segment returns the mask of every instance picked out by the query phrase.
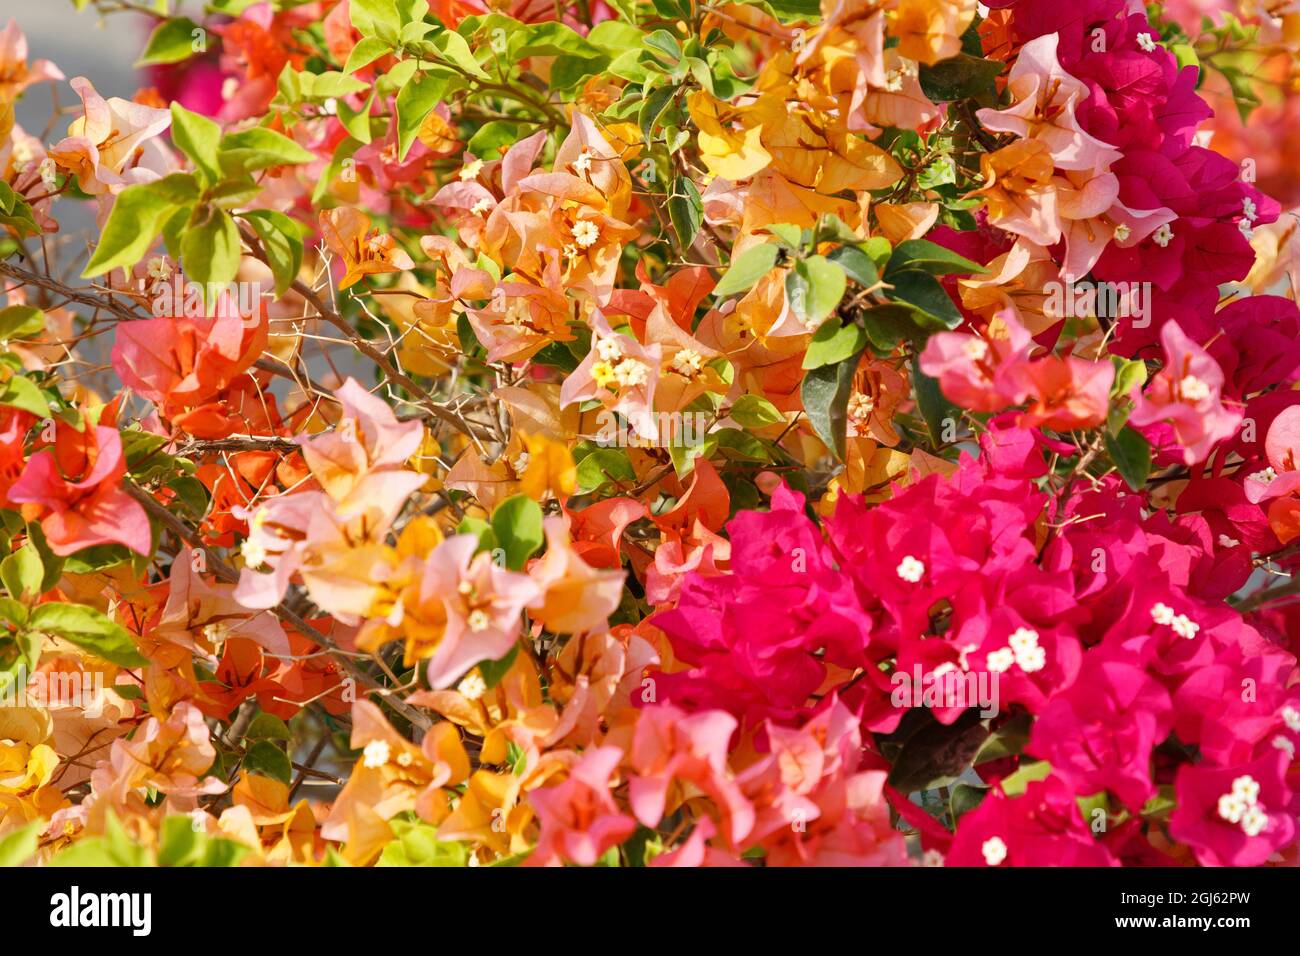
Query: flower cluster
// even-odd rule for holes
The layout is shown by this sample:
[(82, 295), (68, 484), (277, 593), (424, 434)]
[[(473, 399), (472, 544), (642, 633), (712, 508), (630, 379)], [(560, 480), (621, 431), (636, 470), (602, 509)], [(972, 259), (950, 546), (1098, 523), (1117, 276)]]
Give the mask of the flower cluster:
[[(32, 57), (17, 22), (0, 31), (0, 857), (7, 863), (392, 866), (1254, 866), (1297, 862), (1300, 590), (1300, 242), (1285, 134), (1297, 96), (1295, 13), (1252, 4), (936, 0), (700, 4), (691, 0), (566, 4), (319, 0), (227, 4), (196, 22), (159, 8), (141, 58), (146, 84), (128, 101)], [(80, 99), (65, 127), (38, 139), (14, 122), (16, 101), (64, 83)], [(94, 214), (89, 243), (49, 242), (76, 203)]]

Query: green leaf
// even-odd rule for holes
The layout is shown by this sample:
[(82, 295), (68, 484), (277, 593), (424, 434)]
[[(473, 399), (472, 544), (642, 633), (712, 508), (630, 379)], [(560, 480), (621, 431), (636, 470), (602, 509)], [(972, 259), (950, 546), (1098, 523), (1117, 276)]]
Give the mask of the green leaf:
[(137, 68), (158, 64), (168, 64), (180, 62), (194, 55), (194, 32), (202, 29), (186, 16), (161, 21), (152, 32), (141, 56), (133, 65)]
[(163, 822), (160, 835), (157, 862), (160, 867), (234, 867), (251, 849), (231, 839), (210, 836), (205, 832), (195, 829), (194, 822), (189, 816), (169, 816)]
[(376, 36), (396, 43), (401, 27), (401, 19), (394, 0), (351, 0), (349, 11), (353, 26), (365, 37)]
[(692, 246), (703, 222), (702, 198), (691, 178), (684, 176), (677, 176), (674, 180), (668, 202), (668, 210), (672, 226), (680, 249), (687, 250)]
[(251, 210), (241, 214), (241, 218), (248, 222), (258, 236), (275, 280), (275, 294), (281, 297), (297, 277), (303, 260), (304, 250), (303, 226), (282, 213), (272, 210)]
[(977, 808), (988, 793), (989, 787), (979, 787), (963, 783), (955, 783), (951, 789), (949, 799), (949, 812), (954, 823), (960, 820), (963, 815)]
[(187, 227), (181, 239), (182, 264), (187, 278), (206, 286), (215, 285), (223, 286), (234, 280), (237, 273), (240, 259), (240, 240), (238, 228), (228, 212), (209, 206), (199, 212), (204, 217)]
[[(20, 628), (24, 627), (28, 620), (28, 611), (25, 605), (10, 597), (0, 597), (0, 622), (5, 622), (13, 624)], [(0, 690), (7, 686), (4, 681), (0, 679)]]
[(503, 501), (492, 513), (491, 526), (498, 545), (505, 550), (507, 567), (513, 570), (521, 570), (526, 560), (540, 548), (544, 541), (542, 526), (542, 511), (537, 503), (525, 495), (516, 495)]
[(465, 843), (439, 840), (437, 836), (437, 828), (422, 821), (395, 820), (390, 823), (399, 838), (386, 844), (375, 866), (383, 867), (464, 867), (468, 865), (469, 851)]
[(98, 610), (87, 606), (58, 602), (49, 602), (38, 606), (31, 615), (29, 626), (32, 630), (58, 636), (75, 644), (110, 662), (123, 667), (137, 667), (147, 665), (147, 661), (139, 652), (131, 634)]
[(1141, 434), (1129, 426), (1125, 426), (1116, 436), (1108, 432), (1104, 433), (1104, 440), (1107, 453), (1115, 464), (1122, 478), (1132, 490), (1137, 491), (1144, 487), (1151, 470), (1151, 452), (1149, 443)]
[(10, 596), (28, 603), (40, 596), (44, 575), (44, 567), (38, 552), (31, 545), (25, 545), (0, 561), (0, 580)]
[(987, 271), (984, 267), (942, 246), (924, 239), (904, 240), (894, 248), (885, 272), (885, 281), (892, 281), (891, 276), (907, 270), (920, 271), (933, 275), (962, 274), (981, 274)]
[(0, 310), (0, 342), (27, 339), (40, 333), (45, 328), (45, 314), (41, 309), (28, 305), (12, 305)]
[(524, 25), (514, 35), (522, 41), (514, 52), (517, 58), (532, 56), (573, 56), (590, 59), (605, 56), (604, 52), (565, 24), (555, 21)]
[(795, 263), (795, 268), (787, 275), (785, 285), (786, 297), (797, 319), (807, 328), (816, 328), (834, 311), (842, 299), (847, 286), (847, 279), (845, 271), (822, 256), (816, 255)]
[(719, 302), (732, 295), (749, 290), (754, 284), (775, 266), (779, 252), (779, 247), (771, 242), (749, 248), (733, 260), (726, 273), (722, 276), (714, 290), (715, 299)]
[(403, 87), (396, 97), (399, 149), (399, 161), (404, 161), (424, 120), (442, 99), (448, 85), (446, 77), (438, 78), (418, 71)]
[(48, 415), (50, 410), (49, 402), (34, 382), (24, 376), (16, 375), (0, 386), (0, 404), (22, 409), (42, 418)]
[(292, 781), (292, 764), (286, 752), (269, 740), (264, 739), (254, 742), (245, 752), (242, 763), (243, 770), (248, 773), (257, 773), (277, 780), (287, 785)]
[(1144, 362), (1138, 359), (1126, 360), (1118, 356), (1111, 355), (1111, 360), (1116, 369), (1116, 373), (1110, 393), (1111, 398), (1126, 397), (1132, 393), (1134, 389), (1139, 388), (1147, 381), (1147, 370)]
[(212, 184), (221, 178), (221, 169), (216, 157), (222, 134), (220, 126), (211, 119), (188, 110), (178, 102), (173, 102), (171, 106), (173, 143), (199, 168), (204, 184)]
[(938, 280), (926, 272), (906, 270), (885, 277), (894, 287), (887, 292), (891, 299), (906, 303), (938, 322), (943, 328), (952, 329), (961, 324), (962, 315)]
[(0, 839), (0, 867), (5, 868), (21, 866), (35, 855), (39, 844), (39, 834), (43, 823), (39, 820), (11, 832)]
[(991, 60), (963, 53), (930, 66), (922, 64), (919, 71), (919, 81), (923, 92), (934, 103), (950, 101), (994, 93), (994, 79), (1001, 73), (1005, 64), (1001, 61)]
[(355, 45), (349, 55), (344, 68), (344, 73), (351, 74), (392, 51), (392, 45), (374, 37), (365, 37)]
[(244, 734), (245, 739), (254, 740), (262, 739), (291, 741), (293, 739), (290, 730), (283, 720), (271, 714), (263, 712), (257, 714), (248, 727)]
[(322, 173), (313, 190), (311, 199), (312, 203), (319, 203), (326, 194), (343, 168), (345, 163), (363, 144), (359, 139), (349, 136), (339, 143), (336, 148), (329, 164)]
[(314, 155), (283, 134), (264, 127), (254, 127), (240, 132), (228, 133), (222, 138), (218, 155), (221, 167), (229, 175), (246, 174), (275, 166), (304, 164), (313, 161)]
[(369, 90), (369, 84), (352, 76), (336, 71), (328, 71), (319, 74), (303, 73), (302, 78), (310, 77), (309, 92), (304, 94), (313, 99), (335, 99)]
[(922, 330), (929, 319), (922, 313), (908, 305), (900, 303), (886, 303), (866, 309), (860, 313), (868, 337), (874, 349), (881, 355), (887, 355), (895, 351), (903, 340), (923, 341), (927, 336)]
[(990, 734), (973, 759), (973, 766), (1011, 756), (1019, 755), (1027, 744), (1029, 739), (1032, 720), (1028, 714), (1021, 714), (1011, 719)]
[(918, 407), (930, 433), (930, 441), (936, 446), (942, 443), (942, 437), (944, 420), (951, 416), (951, 406), (943, 396), (937, 380), (927, 375), (921, 370), (918, 353), (913, 356), (911, 367), (911, 378), (916, 394)]
[(447, 30), (433, 37), (432, 43), (444, 60), (464, 72), (481, 79), (490, 79), (489, 75), (476, 60), (465, 38), (455, 31)]
[(26, 525), (28, 545), (34, 548), (40, 557), (44, 569), (44, 573), (40, 588), (42, 594), (49, 591), (55, 586), (62, 575), (65, 562), (64, 558), (54, 554), (45, 538), (44, 533), (39, 523), (33, 522)]
[(124, 546), (116, 544), (107, 544), (88, 547), (68, 556), (63, 562), (63, 570), (69, 573), (88, 573), (107, 569), (131, 560), (132, 552)]
[(784, 23), (795, 21), (814, 21), (819, 18), (821, 10), (820, 0), (762, 0), (761, 5), (770, 9), (776, 17)]
[(728, 410), (728, 416), (741, 425), (748, 428), (759, 428), (785, 422), (785, 415), (769, 401), (755, 394), (744, 394)]
[(666, 30), (659, 29), (647, 36), (643, 41), (645, 46), (651, 50), (660, 54), (670, 63), (676, 63), (682, 56), (682, 49), (674, 36)]
[(587, 494), (598, 489), (607, 483), (622, 481), (628, 482), (635, 481), (636, 474), (625, 449), (609, 447), (599, 447), (577, 462), (576, 489), (579, 494)]
[(200, 191), (193, 175), (173, 174), (155, 182), (129, 186), (117, 196), (94, 251), (81, 277), (92, 278), (116, 268), (132, 266), (143, 257), (161, 230), (164, 220), (175, 211), (194, 202)]
[(842, 245), (831, 251), (827, 258), (842, 269), (848, 278), (864, 288), (871, 288), (877, 284), (879, 277), (874, 261), (860, 248), (854, 245)]
[(825, 365), (806, 373), (801, 388), (801, 395), (805, 413), (817, 434), (839, 459), (843, 460), (847, 425), (847, 405), (852, 389), (852, 380), (857, 367), (859, 355), (855, 355), (844, 361), (834, 365)]
[(783, 246), (796, 251), (802, 248), (804, 241), (805, 231), (797, 225), (784, 223), (766, 225), (766, 230), (774, 236)]
[(652, 140), (652, 132), (659, 120), (667, 111), (677, 97), (679, 87), (672, 85), (655, 88), (647, 94), (638, 112), (637, 122), (644, 140), (648, 143)]
[(826, 365), (838, 363), (861, 352), (867, 344), (867, 336), (863, 329), (855, 324), (842, 325), (837, 322), (824, 322), (815, 332), (804, 357), (802, 367), (806, 370), (816, 369)]
[(373, 88), (362, 106), (355, 110), (344, 100), (339, 100), (336, 104), (336, 113), (340, 122), (354, 139), (363, 144), (368, 144), (372, 140), (371, 117), (371, 110), (375, 95)]
[(498, 547), (494, 531), (490, 523), (474, 516), (466, 516), (457, 527), (456, 534), (474, 534), (479, 540), (479, 551), (491, 551)]
[(1018, 796), (1024, 793), (1029, 783), (1046, 779), (1051, 773), (1051, 765), (1046, 761), (1037, 761), (1029, 763), (1022, 762), (1019, 768), (1012, 774), (1002, 779), (1000, 785), (1003, 791), (1009, 796)]

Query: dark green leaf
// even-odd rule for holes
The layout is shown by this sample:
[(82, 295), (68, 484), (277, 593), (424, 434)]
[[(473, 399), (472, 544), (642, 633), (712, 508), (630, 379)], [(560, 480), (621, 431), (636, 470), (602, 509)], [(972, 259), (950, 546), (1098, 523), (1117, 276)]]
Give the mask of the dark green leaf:
[(852, 389), (852, 380), (857, 367), (859, 355), (855, 355), (835, 365), (826, 365), (810, 371), (805, 375), (801, 388), (801, 395), (805, 413), (817, 434), (832, 452), (842, 461), (844, 454), (847, 424), (846, 408)]
[(1131, 427), (1125, 426), (1116, 436), (1105, 432), (1104, 441), (1107, 452), (1116, 466), (1121, 476), (1129, 487), (1135, 491), (1140, 490), (1145, 484), (1150, 473), (1152, 464), (1150, 445), (1142, 435)]

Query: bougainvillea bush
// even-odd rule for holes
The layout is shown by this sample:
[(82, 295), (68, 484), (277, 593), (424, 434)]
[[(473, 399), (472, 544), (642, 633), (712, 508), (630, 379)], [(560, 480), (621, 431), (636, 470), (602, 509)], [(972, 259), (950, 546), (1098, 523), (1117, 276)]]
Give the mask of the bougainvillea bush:
[(718, 0), (334, 0), (184, 4), (78, 0), (69, 22), (125, 15), (140, 34), (139, 87), (126, 100), (48, 60), (14, 20), (0, 34), (0, 581), (0, 863), (392, 866), (1269, 865), (1296, 863), (1300, 727), (1300, 310), (1296, 228), (1300, 10), (1294, 4), (1107, 0)]

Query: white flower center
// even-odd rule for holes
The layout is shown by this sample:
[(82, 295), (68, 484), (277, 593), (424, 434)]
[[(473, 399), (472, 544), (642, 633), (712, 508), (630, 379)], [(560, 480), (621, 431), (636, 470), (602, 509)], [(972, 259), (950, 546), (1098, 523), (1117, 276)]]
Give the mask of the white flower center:
[(388, 762), (390, 755), (390, 748), (387, 742), (380, 740), (375, 740), (367, 743), (363, 751), (363, 765), (368, 768), (380, 768)]
[(1281, 714), (1285, 724), (1291, 731), (1300, 732), (1300, 712), (1294, 707), (1287, 705), (1282, 710)]
[(1005, 860), (1008, 854), (1008, 849), (1005, 843), (1000, 837), (994, 836), (982, 843), (982, 854), (988, 866), (998, 866)]
[(703, 367), (703, 358), (698, 351), (690, 348), (685, 348), (680, 350), (674, 355), (670, 365), (671, 370), (685, 377), (690, 378), (699, 373)]
[(1189, 373), (1180, 380), (1179, 385), (1182, 396), (1190, 402), (1199, 402), (1209, 397), (1211, 393), (1210, 387), (1204, 381)]
[(1016, 661), (1016, 655), (1008, 646), (990, 653), (987, 657), (986, 664), (988, 670), (995, 673), (1002, 673), (1008, 671)]
[(926, 569), (924, 563), (912, 556), (907, 554), (896, 567), (896, 572), (901, 579), (910, 583), (918, 583), (924, 575)]
[(597, 242), (600, 234), (598, 225), (588, 220), (580, 220), (573, 227), (574, 240), (579, 247), (585, 249), (589, 248)]
[(1257, 836), (1267, 828), (1269, 821), (1268, 814), (1258, 804), (1260, 789), (1259, 783), (1248, 774), (1234, 778), (1230, 792), (1221, 796), (1218, 801), (1217, 808), (1218, 816), (1227, 822), (1239, 825), (1243, 832), (1252, 837)]
[(478, 700), (487, 690), (486, 683), (476, 669), (466, 676), (457, 687), (458, 692), (470, 700)]

